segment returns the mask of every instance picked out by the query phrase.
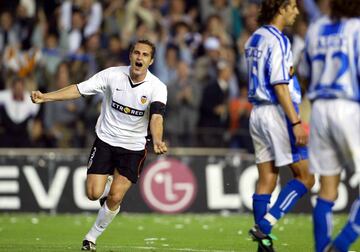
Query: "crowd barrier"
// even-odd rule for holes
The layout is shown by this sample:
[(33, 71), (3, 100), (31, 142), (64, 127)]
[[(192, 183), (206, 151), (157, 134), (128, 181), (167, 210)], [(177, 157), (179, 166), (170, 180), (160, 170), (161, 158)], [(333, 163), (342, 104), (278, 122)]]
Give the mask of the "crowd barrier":
[[(177, 213), (190, 212), (194, 213), (227, 211), (236, 212), (252, 211), (252, 197), (258, 176), (253, 155), (230, 149), (178, 148), (173, 148), (166, 156), (149, 155), (145, 164), (143, 172), (137, 185), (133, 186), (125, 198), (122, 207), (122, 211), (129, 212), (143, 212)], [(87, 200), (85, 189), (86, 174), (89, 150), (85, 149), (0, 149), (0, 212), (33, 212), (72, 213), (88, 211), (96, 211), (99, 207), (99, 202)], [(343, 171), (339, 188), (339, 197), (334, 207), (335, 212), (348, 211), (352, 202), (359, 193), (359, 185), (360, 177)], [(312, 191), (297, 204), (295, 212), (310, 213), (319, 187), (317, 182)], [(281, 166), (281, 178), (276, 189), (275, 194), (279, 192), (282, 185), (292, 177), (288, 168)]]

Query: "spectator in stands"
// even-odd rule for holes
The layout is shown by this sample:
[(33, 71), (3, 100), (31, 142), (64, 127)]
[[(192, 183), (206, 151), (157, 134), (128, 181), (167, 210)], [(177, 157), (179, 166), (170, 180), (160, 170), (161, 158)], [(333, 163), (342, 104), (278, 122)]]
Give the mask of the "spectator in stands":
[[(54, 147), (59, 147), (63, 148), (72, 146), (75, 147), (84, 147), (84, 126), (80, 119), (82, 114), (84, 113), (85, 105), (85, 99), (78, 99), (76, 100), (69, 100), (58, 103), (48, 103), (44, 104), (45, 110), (44, 122), (46, 131), (49, 138), (53, 139), (53, 143)], [(55, 85), (56, 86), (49, 91), (61, 89), (68, 85), (70, 82), (69, 70), (67, 64), (63, 63), (60, 64), (56, 74)]]
[(119, 37), (118, 35), (111, 35), (109, 39), (107, 49), (105, 52), (106, 56), (105, 57), (106, 61), (105, 64), (105, 68), (112, 66), (125, 65), (129, 62), (128, 55), (128, 51), (124, 49), (123, 48), (122, 42)]
[(117, 34), (121, 33), (126, 22), (125, 16), (126, 18), (125, 0), (107, 0), (106, 3), (104, 13), (104, 25), (105, 33), (111, 35)]
[(246, 59), (244, 50), (246, 41), (247, 41), (253, 32), (257, 29), (258, 25), (257, 18), (259, 10), (259, 6), (258, 4), (254, 2), (249, 2), (244, 8), (244, 29), (242, 33), (238, 39), (237, 39), (236, 43), (239, 55), (238, 59), (237, 68), (239, 71), (239, 79), (242, 80), (247, 80), (248, 76)]
[(18, 44), (20, 40), (19, 35), (14, 25), (13, 19), (11, 14), (9, 11), (5, 11), (0, 14), (0, 53), (4, 51), (4, 50), (8, 45), (12, 45), (14, 46)]
[(254, 152), (251, 138), (249, 134), (249, 120), (252, 107), (251, 103), (248, 102), (247, 93), (248, 92), (247, 87), (244, 85), (240, 87), (239, 97), (231, 98), (229, 104), (230, 128), (230, 137), (231, 135), (230, 146), (232, 148), (240, 148), (245, 149), (252, 154)]
[(168, 83), (172, 80), (173, 80), (177, 78), (177, 65), (180, 58), (180, 54), (179, 49), (178, 47), (172, 44), (167, 44), (164, 42), (160, 42), (162, 43), (157, 44), (157, 52), (154, 64), (155, 72), (155, 73), (161, 81), (167, 84)]
[(45, 40), (45, 45), (43, 49), (42, 47), (41, 53), (41, 57), (40, 64), (42, 68), (41, 71), (43, 78), (44, 76), (43, 80), (39, 81), (41, 84), (45, 85), (45, 83), (53, 83), (55, 82), (55, 78), (54, 78), (59, 65), (63, 60), (64, 56), (64, 53), (59, 46), (58, 38), (56, 34), (51, 33), (46, 35)]
[(107, 58), (105, 58), (105, 54), (103, 49), (101, 47), (101, 38), (99, 33), (95, 33), (86, 38), (85, 43), (85, 48), (86, 54), (89, 58), (89, 68), (88, 75), (92, 75), (101, 70), (104, 69), (105, 63), (106, 65)]
[(172, 29), (173, 33), (173, 35), (171, 39), (170, 38), (171, 42), (179, 48), (179, 56), (181, 60), (185, 61), (189, 64), (193, 63), (194, 58), (193, 54), (197, 49), (199, 45), (201, 39), (199, 34), (197, 33), (193, 33), (190, 28), (188, 24), (184, 22), (179, 22), (174, 24)]
[(188, 64), (181, 60), (177, 65), (177, 78), (169, 82), (168, 87), (168, 99), (166, 117), (165, 131), (168, 132), (169, 140), (171, 146), (193, 146), (195, 142), (195, 136), (199, 113), (199, 108), (201, 96), (201, 89), (197, 82), (195, 81)]
[(90, 57), (87, 55), (83, 46), (82, 46), (76, 51), (78, 52), (68, 55), (67, 60), (69, 67), (71, 82), (80, 82), (80, 80), (88, 77), (91, 76), (91, 68), (89, 67), (90, 61)]
[(204, 40), (203, 45), (204, 51), (205, 49), (205, 54), (195, 60), (195, 76), (197, 80), (201, 85), (205, 86), (212, 81), (216, 80), (217, 76), (217, 63), (220, 59), (220, 53), (221, 45), (219, 39), (215, 37), (209, 37)]
[(78, 8), (74, 8), (74, 9), (71, 13), (71, 29), (66, 29), (65, 27), (65, 31), (67, 31), (67, 40), (68, 48), (69, 52), (74, 53), (77, 51), (83, 42), (85, 37), (84, 30), (85, 26), (85, 22), (86, 22), (84, 13)]
[[(239, 95), (239, 88), (247, 77), (243, 54), (243, 46), (249, 35), (257, 28), (258, 0), (245, 1), (241, 0), (172, 0), (76, 0), (54, 1), (19, 0), (15, 1), (0, 1), (0, 55), (2, 56), (0, 68), (0, 90), (5, 87), (5, 81), (12, 73), (35, 77), (34, 82), (41, 90), (49, 90), (53, 88), (47, 83), (54, 83), (58, 63), (66, 60), (69, 66), (71, 82), (78, 82), (91, 76), (94, 72), (106, 67), (129, 64), (128, 53), (130, 42), (145, 38), (157, 44), (163, 43), (163, 55), (155, 58), (163, 61), (160, 65), (156, 63), (151, 66), (151, 71), (160, 72), (159, 77), (166, 82), (179, 78), (176, 74), (178, 62), (183, 61), (193, 68), (192, 75), (201, 88), (217, 80), (217, 63), (223, 59), (237, 66), (235, 71), (237, 78), (232, 77), (229, 83), (229, 96), (236, 99)], [(322, 12), (326, 12), (328, 0), (317, 0), (319, 8)], [(306, 0), (306, 7), (318, 9), (313, 0)], [(301, 36), (294, 36), (294, 46), (298, 45), (301, 50)], [(295, 35), (305, 28), (300, 22), (299, 30), (288, 31)], [(85, 115), (89, 122), (96, 117)], [(26, 20), (36, 20), (35, 24)], [(98, 112), (94, 110), (91, 116)], [(40, 59), (42, 64), (38, 68)]]
[(167, 14), (164, 18), (162, 23), (166, 28), (167, 29), (171, 29), (175, 24), (179, 22), (183, 22), (191, 26), (194, 22), (193, 17), (187, 13), (186, 12), (186, 2), (183, 0), (171, 0), (173, 1), (169, 1), (169, 10)]
[(160, 15), (154, 8), (153, 10), (153, 5), (152, 1), (148, 0), (129, 0), (126, 4), (126, 16), (125, 18), (126, 22), (123, 29), (121, 36), (124, 44), (127, 48), (130, 43), (131, 43), (131, 39), (137, 27), (141, 24), (145, 26), (151, 31), (155, 29), (157, 21), (159, 21)]
[(222, 46), (227, 45), (232, 45), (233, 43), (232, 39), (230, 35), (226, 30), (226, 27), (221, 16), (216, 14), (213, 14), (207, 18), (205, 25), (205, 29), (202, 34), (205, 39), (209, 37), (216, 37), (219, 41)]
[(25, 80), (21, 78), (15, 78), (11, 81), (10, 88), (2, 91), (0, 91), (0, 123), (4, 130), (4, 131), (0, 136), (0, 146), (5, 147), (31, 147), (30, 135), (30, 125), (33, 118), (37, 115), (40, 106), (31, 102), (30, 93), (25, 90)]
[[(78, 6), (71, 1), (64, 1), (61, 6), (60, 17), (60, 22), (61, 26), (65, 31), (70, 32), (75, 29), (83, 28), (82, 33), (85, 38), (99, 31), (102, 20), (102, 6), (98, 1), (94, 0), (82, 0)], [(77, 20), (81, 18), (81, 21)], [(74, 13), (76, 15), (74, 18)]]
[(27, 50), (31, 48), (32, 48), (31, 38), (35, 25), (35, 1), (33, 0), (24, 1), (22, 0), (19, 4), (16, 13), (15, 23), (19, 37), (22, 50)]
[(220, 15), (217, 17), (223, 21), (225, 29), (229, 34), (231, 30), (232, 20), (232, 12), (231, 7), (228, 0), (200, 0), (200, 4), (202, 11), (202, 20), (205, 21), (211, 16), (214, 15)]
[(201, 131), (201, 143), (208, 147), (219, 147), (223, 142), (225, 134), (229, 126), (229, 112), (228, 108), (229, 96), (229, 82), (233, 74), (233, 67), (227, 61), (220, 61), (217, 65), (217, 79), (204, 88), (201, 101), (200, 110), (199, 126)]

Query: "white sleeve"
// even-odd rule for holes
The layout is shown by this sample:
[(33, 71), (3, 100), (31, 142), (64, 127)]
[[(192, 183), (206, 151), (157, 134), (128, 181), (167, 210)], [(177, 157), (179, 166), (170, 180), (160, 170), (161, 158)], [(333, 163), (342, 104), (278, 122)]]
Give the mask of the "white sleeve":
[(155, 85), (155, 87), (153, 91), (153, 97), (151, 102), (157, 102), (155, 101), (165, 104), (167, 103), (167, 89), (166, 85), (161, 83), (157, 83), (157, 85)]
[(108, 75), (107, 70), (104, 70), (96, 74), (89, 79), (85, 81), (78, 84), (77, 85), (79, 91), (81, 95), (94, 95), (99, 93), (103, 93), (106, 89), (108, 84), (107, 79)]
[(289, 73), (289, 66), (287, 66), (286, 61), (286, 53), (284, 45), (280, 43), (274, 43), (272, 49), (270, 56), (270, 64), (269, 68), (270, 74), (270, 81), (271, 85), (275, 85), (281, 83), (289, 83), (290, 78)]

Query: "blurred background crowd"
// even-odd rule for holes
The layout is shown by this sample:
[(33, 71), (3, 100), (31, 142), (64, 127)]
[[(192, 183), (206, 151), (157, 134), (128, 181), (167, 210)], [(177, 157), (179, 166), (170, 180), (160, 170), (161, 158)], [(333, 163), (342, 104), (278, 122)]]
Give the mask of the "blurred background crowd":
[[(52, 91), (87, 79), (97, 72), (108, 67), (128, 64), (129, 48), (132, 42), (140, 38), (148, 39), (156, 44), (157, 50), (154, 64), (149, 69), (168, 86), (168, 100), (165, 123), (165, 137), (171, 147), (214, 147), (241, 148), (252, 153), (253, 149), (248, 129), (248, 122), (251, 106), (247, 100), (247, 69), (244, 56), (244, 45), (249, 36), (257, 29), (258, 25), (256, 21), (260, 0), (75, 0), (71, 1), (49, 0), (12, 0), (0, 2), (0, 147), (72, 147), (79, 148), (91, 146), (94, 136), (94, 129), (99, 112), (102, 96), (93, 96), (65, 102), (47, 103), (40, 106), (31, 103), (29, 91), (38, 89), (44, 92)], [(285, 31), (291, 40), (295, 66), (299, 61), (304, 44), (304, 38), (309, 22), (328, 10), (327, 0), (306, 0), (299, 2), (301, 14), (294, 26)]]

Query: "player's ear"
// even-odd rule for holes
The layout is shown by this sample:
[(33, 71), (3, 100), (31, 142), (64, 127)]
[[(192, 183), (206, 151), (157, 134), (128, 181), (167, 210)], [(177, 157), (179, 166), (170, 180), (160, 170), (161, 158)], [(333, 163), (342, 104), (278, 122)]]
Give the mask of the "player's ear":
[(284, 16), (286, 13), (286, 6), (282, 6), (278, 9), (280, 10), (278, 11), (281, 16)]
[(154, 58), (152, 58), (149, 65), (152, 65), (154, 61)]

